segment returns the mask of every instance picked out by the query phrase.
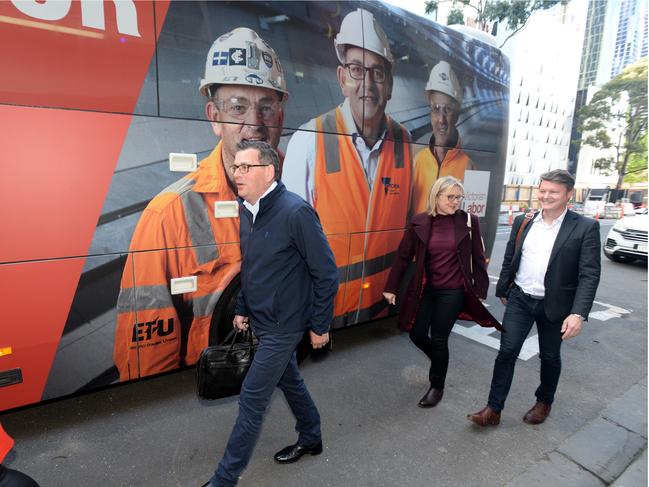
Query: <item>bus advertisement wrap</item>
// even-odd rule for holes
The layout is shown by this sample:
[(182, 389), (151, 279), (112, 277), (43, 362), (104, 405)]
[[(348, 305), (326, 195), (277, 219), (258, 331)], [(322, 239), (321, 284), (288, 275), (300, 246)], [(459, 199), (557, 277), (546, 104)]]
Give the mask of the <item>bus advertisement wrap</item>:
[(335, 303), (334, 329), (389, 315), (381, 293), (408, 218), (425, 209), (430, 187), (439, 176), (452, 175), (466, 181), (465, 210), (480, 216), (488, 255), (493, 245), (504, 177), (509, 96), (509, 64), (496, 47), (381, 2), (290, 2), (80, 1), (70, 2), (0, 2), (0, 40), (3, 44), (0, 101), (5, 155), (0, 178), (4, 237), (0, 240), (3, 321), (0, 330), (0, 411), (193, 365), (204, 346), (221, 341), (231, 327), (233, 301), (238, 290), (240, 261), (238, 207), (229, 169), (239, 140), (265, 140), (278, 149), (282, 160), (282, 182), (316, 208), (335, 255), (341, 284)]

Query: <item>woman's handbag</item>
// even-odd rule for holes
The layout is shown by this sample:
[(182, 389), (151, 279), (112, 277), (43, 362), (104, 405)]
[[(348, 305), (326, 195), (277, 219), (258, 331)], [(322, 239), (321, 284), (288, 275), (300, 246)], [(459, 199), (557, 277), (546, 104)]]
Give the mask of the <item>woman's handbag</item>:
[(257, 344), (250, 331), (245, 331), (242, 336), (242, 340), (238, 341), (239, 333), (234, 334), (230, 343), (206, 347), (200, 354), (196, 367), (197, 396), (204, 399), (216, 399), (239, 394), (244, 379), (253, 360)]

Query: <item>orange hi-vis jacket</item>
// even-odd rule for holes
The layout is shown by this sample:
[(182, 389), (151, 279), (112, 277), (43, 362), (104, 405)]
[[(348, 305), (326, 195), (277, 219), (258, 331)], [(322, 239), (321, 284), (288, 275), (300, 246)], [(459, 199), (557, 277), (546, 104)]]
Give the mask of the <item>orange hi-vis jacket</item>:
[[(215, 218), (215, 201), (234, 201), (236, 197), (228, 185), (219, 143), (210, 155), (201, 161), (199, 168), (168, 187), (154, 197), (145, 209), (135, 229), (121, 282), (114, 350), (114, 361), (119, 371), (121, 381), (171, 370), (181, 366), (195, 363), (202, 349), (208, 345), (211, 316), (223, 291), (240, 270), (239, 217)], [(170, 290), (170, 278), (197, 276), (197, 291), (172, 296)]]
[(473, 163), (467, 154), (460, 149), (460, 142), (459, 138), (456, 147), (448, 150), (441, 164), (436, 159), (429, 145), (418, 152), (415, 157), (413, 174), (412, 215), (427, 211), (429, 195), (433, 184), (438, 178), (446, 176), (452, 176), (463, 181), (466, 169), (473, 169)]
[(334, 308), (334, 325), (339, 326), (382, 316), (388, 309), (381, 292), (387, 278), (408, 217), (408, 209), (411, 187), (411, 163), (410, 135), (404, 127), (387, 117), (387, 133), (382, 145), (374, 183), (371, 191), (356, 148), (344, 123), (342, 111), (338, 108), (316, 118), (317, 138), (314, 185), (315, 193), (314, 206), (320, 217), (323, 227), (333, 251), (339, 271), (340, 285)]

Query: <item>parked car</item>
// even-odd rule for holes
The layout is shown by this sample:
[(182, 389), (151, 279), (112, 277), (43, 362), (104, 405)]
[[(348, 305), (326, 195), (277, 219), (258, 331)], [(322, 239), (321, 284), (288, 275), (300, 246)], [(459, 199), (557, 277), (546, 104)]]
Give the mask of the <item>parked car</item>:
[(618, 262), (640, 259), (646, 261), (647, 255), (649, 220), (649, 214), (625, 217), (616, 222), (614, 226), (610, 229), (603, 247), (604, 254), (611, 260)]

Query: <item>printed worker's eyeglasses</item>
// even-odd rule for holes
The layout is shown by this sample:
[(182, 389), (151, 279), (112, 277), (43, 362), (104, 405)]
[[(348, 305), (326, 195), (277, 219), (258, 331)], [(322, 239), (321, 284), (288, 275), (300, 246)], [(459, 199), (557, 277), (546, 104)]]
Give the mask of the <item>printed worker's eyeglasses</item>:
[(385, 82), (386, 78), (386, 72), (383, 68), (377, 67), (367, 67), (357, 63), (348, 63), (343, 65), (347, 70), (351, 78), (357, 80), (364, 80), (366, 72), (370, 72), (373, 80), (377, 83), (381, 83)]
[(461, 203), (464, 198), (464, 195), (454, 195), (444, 194), (439, 196), (445, 196), (447, 200), (450, 204), (451, 203), (455, 201), (459, 203)]
[(280, 109), (280, 102), (271, 100), (262, 101), (258, 103), (251, 103), (248, 99), (239, 97), (232, 97), (225, 100), (216, 100), (215, 102), (218, 108), (228, 116), (237, 120), (244, 120), (252, 108), (256, 111), (257, 115), (265, 122), (273, 121)]
[(430, 107), (432, 114), (443, 114), (448, 116), (455, 112), (458, 106), (454, 104), (431, 104)]
[(262, 167), (270, 165), (268, 164), (246, 164), (234, 165), (234, 164), (229, 166), (229, 170), (233, 175), (236, 174), (236, 173), (238, 169), (241, 174), (247, 174), (249, 171), (251, 167)]

